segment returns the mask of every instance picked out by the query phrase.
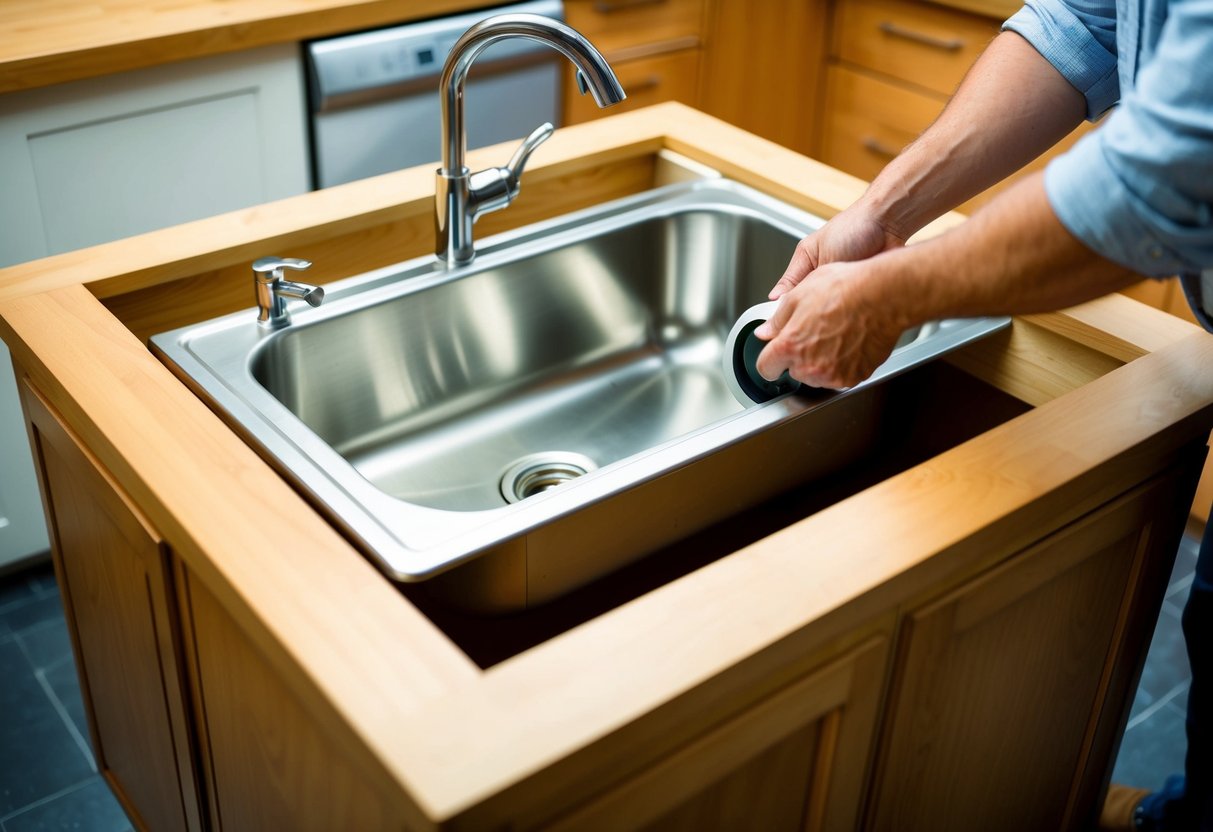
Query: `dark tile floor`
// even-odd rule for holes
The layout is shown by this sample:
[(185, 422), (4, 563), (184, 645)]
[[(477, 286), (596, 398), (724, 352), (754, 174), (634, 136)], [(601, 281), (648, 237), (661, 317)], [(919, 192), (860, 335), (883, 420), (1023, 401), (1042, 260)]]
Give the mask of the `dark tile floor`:
[[(97, 773), (61, 605), (51, 568), (46, 564), (0, 580), (0, 832), (71, 830), (121, 832), (132, 827), (104, 781)], [(1189, 672), (1179, 618), (1192, 579), (1199, 539), (1189, 534), (1182, 542), (1113, 774), (1116, 781), (1144, 787), (1158, 787), (1170, 773), (1181, 770), (1185, 745), (1184, 720)]]
[(38, 832), (58, 830), (120, 832), (132, 827), (96, 768), (62, 608), (53, 573), (48, 563), (0, 580), (0, 832)]

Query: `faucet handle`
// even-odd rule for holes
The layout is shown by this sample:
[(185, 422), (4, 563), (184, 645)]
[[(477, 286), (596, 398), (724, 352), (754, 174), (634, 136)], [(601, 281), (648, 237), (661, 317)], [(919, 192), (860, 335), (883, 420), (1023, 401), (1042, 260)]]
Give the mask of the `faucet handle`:
[(517, 194), (521, 175), (532, 153), (554, 133), (554, 127), (550, 122), (544, 122), (527, 136), (511, 157), (506, 166), (508, 173), (511, 197)]
[(255, 260), (251, 266), (258, 279), (262, 281), (279, 280), (283, 279), (285, 269), (300, 270), (305, 270), (312, 265), (310, 261), (296, 258), (286, 258), (274, 256), (267, 256)]

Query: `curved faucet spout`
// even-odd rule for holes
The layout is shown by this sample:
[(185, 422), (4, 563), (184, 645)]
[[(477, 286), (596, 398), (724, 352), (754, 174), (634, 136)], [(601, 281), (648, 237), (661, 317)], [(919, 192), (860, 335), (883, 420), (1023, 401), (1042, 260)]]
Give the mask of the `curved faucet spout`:
[(516, 37), (534, 40), (548, 45), (565, 55), (578, 69), (580, 82), (593, 96), (599, 107), (607, 107), (624, 100), (626, 95), (612, 69), (597, 49), (577, 31), (558, 21), (532, 14), (506, 14), (489, 18), (474, 25), (456, 42), (446, 60), (440, 82), (441, 105), (442, 159), (437, 175), (436, 206), (437, 256), (450, 266), (468, 262), (474, 257), (472, 224), (478, 214), (506, 207), (518, 191), (520, 174), (531, 151), (551, 133), (550, 125), (533, 133), (508, 167), (490, 169), (473, 174), (466, 167), (466, 127), (464, 117), (464, 95), (467, 76), (472, 63), (483, 50), (496, 41)]

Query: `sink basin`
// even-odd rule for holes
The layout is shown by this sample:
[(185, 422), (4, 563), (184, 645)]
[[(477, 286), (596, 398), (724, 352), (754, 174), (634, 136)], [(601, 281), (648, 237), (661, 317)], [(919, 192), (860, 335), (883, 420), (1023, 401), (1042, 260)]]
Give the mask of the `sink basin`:
[(259, 327), (253, 310), (154, 336), (153, 349), (396, 581), (431, 581), (434, 590), (464, 607), (488, 612), (538, 605), (786, 489), (861, 462), (885, 418), (880, 381), (1005, 326), (1008, 319), (952, 320), (905, 333), (891, 359), (867, 382), (842, 393), (797, 393), (746, 408), (731, 397), (720, 367), (724, 340), (737, 315), (764, 297), (798, 242), (822, 221), (736, 183), (714, 180), (664, 188), (485, 240), (473, 264), (448, 271), (428, 256), (328, 285), (324, 307), (294, 309), (292, 324), (272, 332)]

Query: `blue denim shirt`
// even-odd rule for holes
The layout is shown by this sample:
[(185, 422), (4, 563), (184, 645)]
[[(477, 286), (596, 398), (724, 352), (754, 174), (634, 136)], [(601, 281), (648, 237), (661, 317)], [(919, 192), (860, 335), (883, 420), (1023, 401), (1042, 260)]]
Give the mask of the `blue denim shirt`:
[(1049, 164), (1044, 177), (1049, 202), (1065, 227), (1095, 251), (1142, 274), (1162, 276), (1213, 269), (1213, 0), (1027, 0), (1026, 5), (1003, 25), (1028, 40), (1086, 98), (1088, 118), (1094, 120), (1119, 103), (1104, 125)]

